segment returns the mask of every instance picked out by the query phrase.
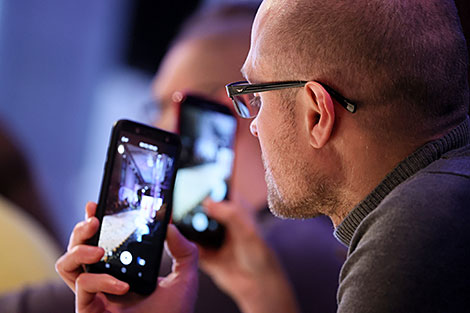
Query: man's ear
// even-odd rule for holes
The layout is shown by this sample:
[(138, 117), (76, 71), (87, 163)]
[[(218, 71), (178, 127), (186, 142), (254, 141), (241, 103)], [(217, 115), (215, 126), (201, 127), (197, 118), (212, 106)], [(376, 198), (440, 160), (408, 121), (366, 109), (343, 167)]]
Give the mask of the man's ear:
[(306, 124), (308, 128), (310, 143), (313, 148), (320, 149), (327, 143), (331, 136), (335, 120), (335, 114), (334, 105), (331, 97), (327, 91), (318, 83), (313, 81), (307, 83), (305, 86), (307, 106)]

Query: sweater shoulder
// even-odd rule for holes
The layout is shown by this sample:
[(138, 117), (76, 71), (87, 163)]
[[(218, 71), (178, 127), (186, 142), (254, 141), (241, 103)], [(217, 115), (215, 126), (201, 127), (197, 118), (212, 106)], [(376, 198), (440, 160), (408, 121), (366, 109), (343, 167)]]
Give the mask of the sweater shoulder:
[(470, 152), (466, 149), (462, 151), (457, 151), (434, 162), (398, 186), (381, 202), (379, 206), (364, 219), (358, 228), (351, 243), (352, 247), (364, 233), (376, 236), (381, 233), (387, 235), (391, 232), (395, 232), (399, 229), (404, 233), (408, 233), (417, 236), (422, 232), (435, 233), (437, 227), (441, 229), (451, 227), (455, 228), (458, 224), (465, 228), (469, 217), (470, 199)]
[[(338, 295), (341, 309), (369, 302), (369, 309), (361, 312), (377, 312), (392, 308), (396, 311), (430, 312), (438, 308), (448, 312), (457, 312), (463, 305), (464, 294), (469, 292), (470, 271), (466, 263), (470, 256), (468, 245), (470, 241), (470, 158), (466, 156), (453, 156), (448, 159), (443, 158), (433, 163), (398, 186), (362, 221), (352, 238), (347, 260), (343, 267), (340, 277), (340, 289)], [(442, 282), (447, 282), (445, 289), (441, 288)], [(443, 299), (442, 293), (447, 294)]]

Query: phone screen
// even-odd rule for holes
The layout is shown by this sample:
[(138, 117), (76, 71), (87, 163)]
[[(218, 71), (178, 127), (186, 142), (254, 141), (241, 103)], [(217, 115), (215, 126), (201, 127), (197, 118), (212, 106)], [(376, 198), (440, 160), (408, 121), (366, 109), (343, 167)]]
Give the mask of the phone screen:
[(182, 145), (180, 164), (175, 184), (173, 212), (173, 221), (184, 235), (191, 239), (210, 246), (219, 246), (221, 238), (213, 238), (216, 233), (221, 232), (219, 223), (206, 215), (201, 205), (204, 199), (209, 197), (216, 201), (221, 201), (227, 199), (229, 192), (229, 183), (232, 171), (234, 156), (233, 146), (238, 122), (229, 109), (222, 105), (194, 96), (187, 96), (180, 106), (179, 123), (179, 129)]
[(131, 288), (142, 293), (150, 292), (153, 288), (147, 287), (155, 284), (159, 268), (162, 248), (166, 233), (166, 228), (171, 210), (171, 200), (177, 159), (179, 152), (179, 145), (169, 144), (169, 139), (157, 136), (164, 133), (154, 133), (150, 127), (145, 131), (141, 125), (137, 132), (121, 129), (116, 131), (113, 137), (115, 142), (111, 143), (108, 155), (107, 174), (104, 181), (98, 209), (102, 218), (99, 234), (98, 245), (105, 250), (105, 254), (99, 263), (95, 264), (95, 272), (108, 272), (121, 279), (131, 283)]

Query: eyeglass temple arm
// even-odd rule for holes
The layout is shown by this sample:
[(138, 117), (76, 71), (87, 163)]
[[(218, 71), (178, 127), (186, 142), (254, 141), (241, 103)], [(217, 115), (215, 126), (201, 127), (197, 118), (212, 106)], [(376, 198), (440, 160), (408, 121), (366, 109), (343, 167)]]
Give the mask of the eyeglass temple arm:
[(329, 86), (319, 82), (318, 83), (323, 86), (325, 90), (333, 96), (345, 109), (351, 113), (355, 113), (357, 109), (357, 105), (353, 102), (344, 97)]
[(245, 85), (241, 84), (236, 86), (237, 83), (225, 86), (230, 96), (253, 93), (282, 89), (298, 87), (302, 87), (307, 81), (293, 81), (295, 82), (272, 83), (268, 83), (252, 85), (247, 84)]

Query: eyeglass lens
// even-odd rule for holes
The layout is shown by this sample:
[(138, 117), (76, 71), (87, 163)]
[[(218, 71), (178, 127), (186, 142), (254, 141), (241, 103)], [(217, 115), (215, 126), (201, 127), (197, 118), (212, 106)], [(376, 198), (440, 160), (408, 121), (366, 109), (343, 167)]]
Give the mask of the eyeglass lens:
[(257, 97), (253, 94), (249, 93), (250, 94), (246, 94), (238, 95), (234, 96), (234, 100), (236, 109), (238, 114), (244, 118), (250, 118), (255, 117), (258, 113), (260, 109), (260, 105), (261, 105), (259, 97)]

